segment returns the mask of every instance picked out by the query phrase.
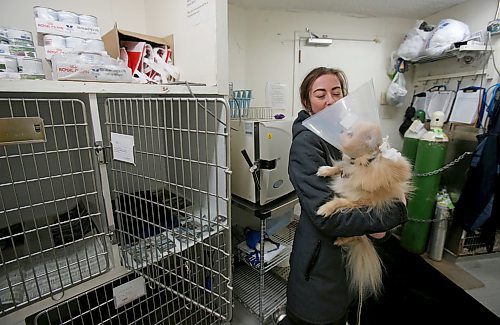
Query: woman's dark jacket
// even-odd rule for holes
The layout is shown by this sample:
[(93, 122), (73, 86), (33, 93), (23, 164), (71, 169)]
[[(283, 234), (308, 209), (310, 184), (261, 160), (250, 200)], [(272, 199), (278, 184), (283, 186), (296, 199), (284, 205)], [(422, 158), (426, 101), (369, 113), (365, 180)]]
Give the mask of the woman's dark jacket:
[(317, 209), (334, 196), (328, 184), (328, 180), (315, 175), (320, 166), (332, 164), (332, 159), (337, 160), (341, 159), (340, 151), (303, 126), (301, 122), (310, 116), (306, 111), (301, 111), (292, 127), (293, 139), (289, 159), (289, 177), (297, 193), (301, 207), (301, 213), (298, 227), (296, 231), (290, 260), (291, 266), (287, 291), (287, 308), (293, 315), (311, 323), (323, 324), (335, 322), (345, 316), (348, 307), (355, 298), (349, 294), (341, 248), (332, 244), (337, 237), (345, 237), (385, 231), (393, 228), (406, 220), (406, 206), (399, 201), (389, 213), (377, 216), (373, 211), (369, 213), (364, 209), (356, 209), (348, 213), (337, 213), (326, 219), (316, 214)]

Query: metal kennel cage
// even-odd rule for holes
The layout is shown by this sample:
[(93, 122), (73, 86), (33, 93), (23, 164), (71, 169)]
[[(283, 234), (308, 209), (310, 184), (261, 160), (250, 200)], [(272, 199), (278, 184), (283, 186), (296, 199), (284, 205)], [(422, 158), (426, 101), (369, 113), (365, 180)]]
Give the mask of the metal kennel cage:
[(232, 304), (230, 222), (229, 118), (227, 103), (219, 96), (203, 98), (151, 95), (111, 98), (109, 94), (42, 94), (32, 93), (16, 95), (3, 93), (0, 102), (0, 321), (22, 316), (28, 324), (110, 324), (137, 323), (160, 324), (214, 324), (227, 323), (231, 320)]
[(88, 119), (86, 105), (78, 99), (0, 98), (0, 304), (0, 317), (6, 314), (47, 297), (61, 297), (66, 289), (107, 272), (110, 266), (108, 226), (101, 210), (102, 199), (91, 124)]
[[(114, 289), (144, 278), (138, 272), (133, 272), (107, 283), (87, 291), (73, 298), (27, 318), (26, 323), (39, 325), (54, 324), (137, 324), (218, 324), (222, 323), (220, 313), (227, 312), (228, 304), (221, 299), (212, 299), (212, 294), (203, 287), (196, 286), (175, 274), (184, 272), (182, 263), (179, 263), (179, 270), (172, 270), (167, 279), (162, 277), (163, 272), (158, 272), (158, 278), (147, 280), (141, 283), (144, 289), (143, 295), (127, 304), (117, 305)], [(192, 278), (203, 277), (204, 273), (201, 268), (192, 268), (198, 270), (199, 274), (192, 273)], [(198, 301), (199, 303), (186, 304), (184, 300), (188, 294), (193, 301)], [(182, 290), (186, 293), (181, 296), (177, 290)], [(214, 291), (223, 291), (223, 288), (214, 288)]]
[[(227, 126), (228, 110), (225, 100), (214, 98), (110, 98), (105, 100), (105, 123), (104, 146), (109, 149), (107, 153), (115, 234), (120, 250), (122, 264), (139, 274), (151, 285), (164, 293), (164, 300), (172, 313), (178, 310), (201, 310), (211, 316), (202, 323), (215, 323), (229, 321), (231, 313), (231, 254), (229, 230), (229, 138)], [(176, 318), (171, 324), (195, 324), (184, 317)]]

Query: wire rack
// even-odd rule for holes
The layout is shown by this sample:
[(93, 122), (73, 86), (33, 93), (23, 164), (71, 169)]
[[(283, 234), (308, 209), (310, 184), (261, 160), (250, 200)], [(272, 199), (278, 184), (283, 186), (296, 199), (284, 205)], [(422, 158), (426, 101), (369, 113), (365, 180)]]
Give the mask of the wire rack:
[(259, 297), (260, 278), (258, 273), (251, 267), (247, 265), (242, 265), (235, 268), (234, 277), (234, 290), (235, 296), (249, 311), (258, 316), (259, 316), (259, 301), (262, 297), (262, 311), (263, 317), (266, 321), (278, 308), (286, 303), (286, 281), (281, 277), (271, 272), (265, 273), (264, 278), (265, 287), (263, 296)]
[(290, 268), (287, 266), (282, 267), (281, 264), (289, 259), (291, 251), (293, 239), (297, 226), (297, 220), (292, 220), (289, 224), (281, 228), (274, 234), (269, 236), (275, 241), (287, 247), (283, 251), (262, 267), (260, 263), (256, 265), (251, 265), (245, 261), (244, 256), (238, 256), (233, 278), (234, 280), (234, 297), (244, 305), (249, 311), (257, 316), (260, 324), (265, 324), (271, 322), (271, 316), (280, 309), (284, 307), (286, 302), (286, 287)]
[[(231, 286), (229, 219), (229, 151), (227, 122), (229, 117), (226, 102), (220, 99), (200, 98), (110, 98), (105, 100), (105, 132), (103, 136), (107, 153), (116, 237), (120, 248), (122, 264), (145, 278), (148, 283), (169, 293), (164, 297), (170, 313), (175, 313), (179, 306), (185, 309), (200, 308), (219, 321), (226, 321), (230, 318), (232, 293)], [(179, 317), (171, 324), (193, 324), (191, 318)]]
[(87, 121), (87, 110), (84, 103), (75, 99), (35, 99), (1, 98), (0, 103), (0, 121), (2, 125), (0, 146), (0, 316), (50, 296), (62, 296), (65, 289), (101, 275), (109, 270), (108, 227), (100, 211), (101, 189), (98, 181), (97, 162), (94, 152), (91, 127)]
[(270, 107), (262, 107), (254, 106), (252, 107), (239, 107), (231, 108), (231, 119), (235, 120), (242, 119), (272, 119), (275, 115), (280, 113), (284, 113), (284, 110), (280, 110), (274, 109)]

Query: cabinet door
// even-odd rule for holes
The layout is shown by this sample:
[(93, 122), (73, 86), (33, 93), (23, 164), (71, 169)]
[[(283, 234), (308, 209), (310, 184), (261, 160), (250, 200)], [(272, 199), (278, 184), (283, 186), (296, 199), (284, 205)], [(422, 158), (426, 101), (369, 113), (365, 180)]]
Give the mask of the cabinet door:
[(184, 322), (195, 323), (197, 318), (227, 319), (230, 308), (231, 293), (228, 287), (230, 276), (229, 216), (228, 210), (229, 200), (228, 110), (224, 100), (215, 98), (143, 97), (139, 98), (109, 98), (105, 100), (103, 122), (103, 136), (104, 146), (109, 148), (107, 172), (109, 177), (115, 234), (120, 250), (122, 264), (142, 275), (149, 285), (157, 288), (156, 294), (166, 297), (165, 303), (172, 305), (179, 313), (172, 314), (176, 323)]
[(65, 289), (98, 276), (108, 271), (110, 266), (108, 227), (102, 213), (102, 192), (100, 185), (91, 124), (88, 117), (89, 112), (84, 102), (75, 98), (57, 98), (47, 99), (45, 95), (28, 94), (0, 98), (0, 269), (0, 317), (10, 312), (48, 297), (61, 297)]

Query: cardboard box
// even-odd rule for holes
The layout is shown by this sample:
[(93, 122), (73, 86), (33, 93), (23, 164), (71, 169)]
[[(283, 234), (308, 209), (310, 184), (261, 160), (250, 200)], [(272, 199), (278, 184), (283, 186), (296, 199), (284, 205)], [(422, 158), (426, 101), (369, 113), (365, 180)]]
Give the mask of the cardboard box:
[(116, 24), (115, 24), (114, 28), (102, 36), (103, 41), (107, 52), (111, 57), (116, 58), (120, 58), (120, 41), (127, 41), (146, 42), (150, 44), (154, 47), (157, 46), (166, 45), (168, 49), (172, 50), (172, 61), (174, 61), (174, 40), (172, 34), (165, 37), (157, 37), (128, 31), (120, 29), (119, 30)]

